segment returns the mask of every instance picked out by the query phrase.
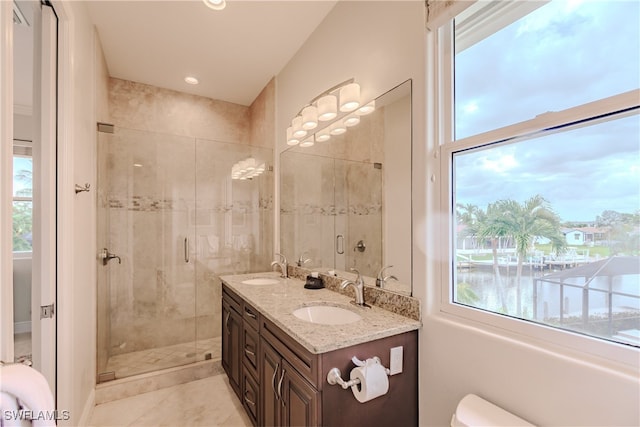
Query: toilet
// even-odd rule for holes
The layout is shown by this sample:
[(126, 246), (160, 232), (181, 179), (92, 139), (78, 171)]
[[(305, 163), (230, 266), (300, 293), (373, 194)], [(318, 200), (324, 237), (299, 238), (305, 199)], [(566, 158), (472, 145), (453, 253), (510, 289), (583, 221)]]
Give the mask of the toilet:
[(452, 417), (451, 423), (451, 427), (477, 427), (484, 426), (499, 427), (534, 426), (534, 425), (511, 413), (473, 394), (468, 394), (458, 404), (455, 412)]

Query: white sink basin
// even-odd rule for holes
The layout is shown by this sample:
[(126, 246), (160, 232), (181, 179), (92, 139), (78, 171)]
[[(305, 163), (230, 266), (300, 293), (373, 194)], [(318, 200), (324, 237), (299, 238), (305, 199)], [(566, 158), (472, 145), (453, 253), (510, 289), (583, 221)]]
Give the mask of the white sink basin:
[(270, 278), (252, 278), (254, 279), (249, 279), (242, 281), (243, 284), (254, 285), (270, 285), (279, 283), (279, 280)]
[(293, 315), (302, 320), (312, 323), (330, 325), (336, 325), (352, 323), (361, 319), (361, 316), (349, 310), (335, 306), (323, 305), (316, 305), (314, 306), (308, 306), (297, 309), (293, 311)]

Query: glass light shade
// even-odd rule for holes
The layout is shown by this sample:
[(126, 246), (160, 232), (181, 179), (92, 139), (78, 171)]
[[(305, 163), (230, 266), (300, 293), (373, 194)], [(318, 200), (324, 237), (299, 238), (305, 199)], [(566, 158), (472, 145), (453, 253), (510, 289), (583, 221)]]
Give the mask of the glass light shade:
[(317, 108), (312, 105), (305, 107), (302, 111), (302, 128), (306, 130), (310, 130), (316, 128), (318, 124), (318, 119)]
[(197, 78), (193, 76), (186, 76), (184, 79), (185, 82), (191, 85), (197, 85), (199, 82)]
[(360, 123), (360, 117), (354, 114), (347, 116), (344, 120), (344, 122), (345, 126), (350, 127), (354, 126)]
[(339, 93), (340, 101), (340, 111), (345, 112), (350, 112), (356, 110), (360, 105), (360, 88), (359, 84), (355, 83), (351, 83), (341, 88)]
[(335, 136), (340, 135), (346, 132), (346, 127), (343, 122), (344, 121), (340, 120), (331, 125), (330, 132), (330, 134)]
[(300, 147), (310, 147), (314, 145), (314, 139), (313, 134), (311, 137), (307, 139), (300, 143)]
[(296, 145), (300, 142), (299, 139), (293, 136), (293, 129), (291, 126), (287, 128), (287, 144), (292, 146)]
[(329, 126), (316, 133), (316, 137), (315, 138), (317, 142), (324, 142), (330, 139), (331, 138)]
[(375, 100), (372, 100), (372, 101), (368, 103), (357, 109), (355, 113), (360, 116), (369, 114), (375, 111)]
[(321, 121), (326, 121), (334, 119), (337, 115), (337, 97), (334, 95), (327, 95), (320, 98), (317, 102), (317, 109), (318, 119)]
[(226, 0), (203, 0), (204, 4), (208, 7), (214, 10), (223, 10), (226, 6)]
[(293, 137), (298, 138), (298, 139), (303, 138), (307, 135), (307, 131), (302, 128), (303, 119), (302, 116), (297, 116), (292, 120), (293, 136)]

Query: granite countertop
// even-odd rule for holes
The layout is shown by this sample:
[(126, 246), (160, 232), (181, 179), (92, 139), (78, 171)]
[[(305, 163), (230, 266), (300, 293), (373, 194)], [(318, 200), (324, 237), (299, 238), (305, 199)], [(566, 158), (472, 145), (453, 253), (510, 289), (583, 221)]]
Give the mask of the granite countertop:
[[(304, 288), (304, 281), (293, 278), (281, 279), (279, 273), (272, 272), (221, 276), (222, 281), (247, 302), (313, 354), (319, 354), (359, 344), (418, 329), (422, 326), (420, 322), (375, 306), (368, 308), (361, 308), (350, 303), (352, 298), (327, 289), (312, 290)], [(352, 311), (360, 315), (362, 319), (352, 323), (339, 325), (328, 325), (311, 323), (299, 319), (291, 313), (300, 307), (318, 304), (338, 306)], [(271, 285), (253, 285), (243, 284), (242, 281), (253, 278), (267, 278), (278, 279), (279, 283)]]

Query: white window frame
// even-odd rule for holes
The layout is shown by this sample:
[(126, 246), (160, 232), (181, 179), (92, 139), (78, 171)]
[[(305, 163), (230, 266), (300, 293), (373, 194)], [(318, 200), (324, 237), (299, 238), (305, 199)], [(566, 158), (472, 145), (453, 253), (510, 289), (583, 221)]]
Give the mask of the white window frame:
[[(435, 78), (434, 105), (439, 106), (434, 113), (436, 141), (439, 159), (438, 217), (440, 221), (441, 241), (438, 267), (440, 279), (440, 314), (452, 321), (498, 334), (526, 345), (533, 345), (537, 348), (581, 358), (590, 356), (613, 363), (617, 367), (623, 367), (637, 373), (640, 352), (638, 348), (593, 337), (483, 310), (453, 302), (453, 260), (452, 255), (455, 244), (452, 195), (453, 185), (452, 179), (453, 153), (462, 150), (500, 141), (514, 141), (528, 139), (543, 135), (545, 131), (569, 123), (578, 123), (586, 117), (594, 117), (639, 107), (640, 90), (635, 90), (558, 112), (542, 114), (530, 120), (454, 141), (454, 65), (453, 20), (436, 30), (433, 40), (435, 52), (431, 71)], [(624, 114), (638, 114), (636, 110)]]

